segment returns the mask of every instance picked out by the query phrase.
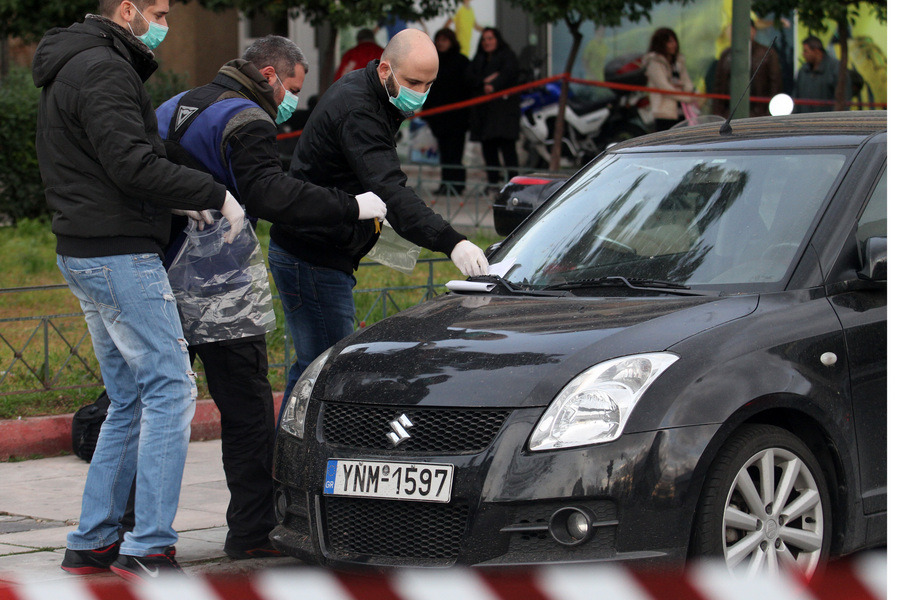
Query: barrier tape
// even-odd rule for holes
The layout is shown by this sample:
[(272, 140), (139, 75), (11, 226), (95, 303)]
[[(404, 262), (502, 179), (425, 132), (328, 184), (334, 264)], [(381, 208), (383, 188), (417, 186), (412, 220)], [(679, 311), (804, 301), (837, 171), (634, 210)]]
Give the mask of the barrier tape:
[[(683, 96), (706, 99), (716, 99), (729, 100), (730, 96), (726, 94), (721, 94), (675, 91), (636, 85), (576, 78), (565, 72), (564, 74), (545, 78), (522, 84), (470, 99), (425, 110), (415, 113), (414, 117), (423, 117), (458, 110), (543, 86), (553, 82), (566, 80), (572, 83), (622, 91), (652, 93)], [(836, 102), (832, 100), (817, 100), (794, 98), (794, 105), (827, 106), (833, 106)], [(876, 103), (848, 102), (847, 107), (887, 109), (887, 103)], [(277, 139), (281, 140), (301, 136), (302, 130), (278, 134)], [(750, 102), (761, 103), (767, 103), (772, 99), (768, 97), (750, 96)]]
[(157, 579), (135, 584), (105, 575), (97, 577), (76, 577), (16, 585), (0, 584), (0, 600), (99, 600), (116, 599), (165, 600), (283, 600), (294, 598), (326, 600), (594, 600), (601, 598), (620, 600), (814, 600), (887, 600), (887, 561), (885, 553), (867, 553), (833, 562), (810, 584), (787, 574), (737, 577), (727, 572), (721, 563), (693, 562), (682, 572), (640, 571), (613, 564), (541, 567), (528, 570), (487, 571), (472, 569), (401, 569), (378, 575), (366, 575), (339, 573), (310, 567), (269, 569), (241, 575), (216, 575), (161, 576)]

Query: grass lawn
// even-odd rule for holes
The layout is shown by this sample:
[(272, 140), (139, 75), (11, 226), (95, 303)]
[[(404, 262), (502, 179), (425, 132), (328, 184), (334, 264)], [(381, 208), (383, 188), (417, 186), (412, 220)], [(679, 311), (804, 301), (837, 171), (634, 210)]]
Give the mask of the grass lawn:
[[(100, 392), (99, 372), (78, 302), (68, 289), (27, 289), (39, 286), (65, 285), (56, 265), (55, 240), (48, 223), (37, 221), (24, 221), (14, 228), (4, 228), (0, 241), (0, 386), (0, 419), (68, 413), (95, 399)], [(423, 259), (447, 259), (444, 255), (423, 250), (413, 274), (408, 275), (381, 265), (363, 266), (358, 270), (356, 292), (357, 318), (365, 327), (383, 318), (383, 309), (389, 315), (422, 301), (423, 290), (392, 290), (387, 297), (379, 291), (361, 293), (362, 290), (377, 290), (425, 285), (430, 272)], [(268, 335), (270, 378), (274, 391), (281, 391), (285, 383), (284, 373), (285, 353), (285, 331), (280, 303), (275, 299), (277, 329)], [(440, 284), (460, 276), (459, 271), (447, 260), (434, 263), (434, 282)], [(465, 231), (473, 242), (484, 248), (501, 239), (491, 228)], [(268, 245), (269, 223), (260, 222), (257, 233), (265, 250)], [(201, 373), (198, 383), (200, 397), (210, 397)], [(33, 393), (16, 393), (24, 390), (42, 389), (43, 381), (52, 389)], [(199, 360), (194, 367), (203, 370)]]

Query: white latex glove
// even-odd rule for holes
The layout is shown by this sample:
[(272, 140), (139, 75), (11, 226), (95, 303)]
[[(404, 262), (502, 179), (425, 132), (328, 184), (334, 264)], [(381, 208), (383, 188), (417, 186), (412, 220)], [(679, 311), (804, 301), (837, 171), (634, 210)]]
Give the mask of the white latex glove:
[(386, 217), (386, 205), (379, 196), (372, 192), (366, 192), (355, 196), (359, 209), (359, 220), (375, 219), (382, 220)]
[(225, 201), (220, 211), (225, 219), (229, 221), (231, 228), (225, 235), (223, 239), (225, 243), (230, 243), (235, 239), (242, 229), (245, 215), (244, 210), (235, 198), (226, 189), (226, 194)]
[(450, 258), (455, 265), (464, 275), (468, 277), (488, 274), (489, 263), (484, 253), (478, 246), (467, 240), (461, 240), (454, 248), (451, 253)]
[(214, 220), (209, 210), (197, 211), (189, 210), (173, 209), (171, 213), (186, 216), (197, 223), (198, 230), (202, 231), (207, 224), (213, 224)]

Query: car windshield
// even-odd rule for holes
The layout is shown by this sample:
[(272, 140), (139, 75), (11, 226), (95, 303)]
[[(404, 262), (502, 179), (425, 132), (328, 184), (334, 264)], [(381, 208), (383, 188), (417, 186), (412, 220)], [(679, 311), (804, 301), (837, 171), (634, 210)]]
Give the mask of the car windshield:
[(783, 285), (847, 156), (842, 150), (829, 149), (812, 151), (738, 152), (625, 153), (608, 155), (572, 178), (567, 187), (513, 234), (492, 257), (492, 272), (514, 283), (536, 289), (613, 277), (696, 286), (727, 288), (763, 290)]

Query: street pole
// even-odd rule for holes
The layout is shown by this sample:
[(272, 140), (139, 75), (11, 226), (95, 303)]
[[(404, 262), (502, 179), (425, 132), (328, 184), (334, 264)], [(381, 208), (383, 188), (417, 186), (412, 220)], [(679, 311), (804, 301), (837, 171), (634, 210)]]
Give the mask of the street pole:
[[(749, 93), (744, 95), (750, 80), (751, 65), (750, 38), (751, 0), (732, 0), (732, 31), (731, 64), (729, 91), (731, 99), (730, 108), (734, 113), (734, 118), (744, 118), (749, 117)], [(743, 94), (743, 99), (739, 101)]]

